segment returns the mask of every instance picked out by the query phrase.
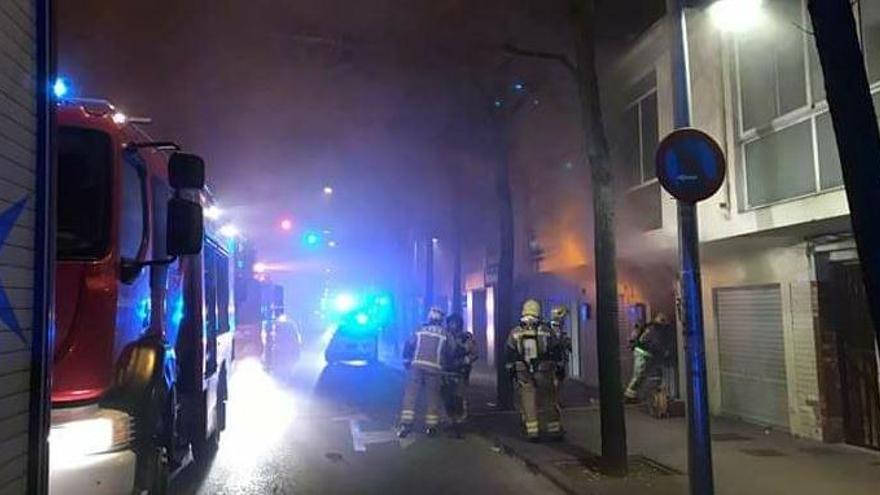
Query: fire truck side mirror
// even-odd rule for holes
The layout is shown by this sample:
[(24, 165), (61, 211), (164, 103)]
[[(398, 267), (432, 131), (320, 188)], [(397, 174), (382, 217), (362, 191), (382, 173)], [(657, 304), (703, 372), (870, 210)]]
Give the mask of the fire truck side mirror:
[(174, 152), (171, 156), (168, 163), (168, 174), (170, 186), (175, 189), (202, 189), (205, 185), (205, 165), (203, 159), (197, 155), (178, 152)]
[(201, 251), (203, 242), (204, 230), (203, 214), (202, 207), (198, 204), (183, 198), (175, 197), (168, 202), (167, 235), (167, 254), (172, 257), (197, 254)]

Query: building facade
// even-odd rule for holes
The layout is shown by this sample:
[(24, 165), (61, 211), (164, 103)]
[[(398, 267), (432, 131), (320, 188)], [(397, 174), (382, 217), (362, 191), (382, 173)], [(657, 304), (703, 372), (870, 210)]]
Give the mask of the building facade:
[[(687, 14), (693, 124), (716, 138), (727, 156), (727, 179), (718, 194), (699, 205), (705, 329), (711, 412), (786, 431), (802, 437), (880, 448), (880, 388), (877, 347), (868, 312), (852, 235), (841, 171), (805, 0), (766, 0), (760, 22), (750, 31), (735, 34), (722, 31), (705, 9), (692, 9)], [(577, 355), (572, 372), (590, 385), (597, 385), (596, 332), (592, 311), (595, 304), (589, 167), (584, 158), (576, 87), (564, 71), (541, 67), (540, 87), (517, 115), (512, 128), (511, 170), (516, 206), (518, 296), (569, 304), (576, 317), (572, 323)], [(600, 58), (602, 105), (615, 171), (619, 293), (619, 330), (624, 378), (629, 375), (631, 363), (626, 343), (633, 325), (661, 311), (676, 317), (677, 255), (677, 212), (675, 200), (661, 188), (655, 176), (654, 156), (660, 139), (673, 130), (673, 102), (669, 18), (661, 18), (635, 39), (603, 49)], [(880, 2), (858, 2), (855, 9), (876, 103), (880, 103)], [(467, 279), (475, 333), (485, 332), (485, 309), (492, 282), (490, 269), (484, 274), (473, 271)], [(677, 386), (684, 386), (684, 373), (679, 369)]]
[[(689, 47), (693, 126), (706, 131), (722, 145), (728, 160), (727, 179), (721, 191), (699, 206), (707, 355), (712, 412), (786, 430), (799, 436), (880, 448), (877, 349), (865, 299), (850, 226), (841, 169), (814, 42), (806, 26), (811, 26), (805, 0), (765, 1), (761, 21), (748, 31), (735, 34), (722, 32), (706, 10), (688, 12)], [(670, 22), (662, 19), (619, 57), (605, 77), (606, 111), (618, 116), (615, 140), (624, 199), (622, 243), (629, 259), (638, 260), (649, 273), (664, 265), (650, 260), (674, 260), (677, 230), (676, 202), (658, 187), (652, 168), (658, 139), (672, 130), (672, 87), (669, 50)], [(872, 89), (880, 91), (880, 2), (861, 2), (856, 8)]]

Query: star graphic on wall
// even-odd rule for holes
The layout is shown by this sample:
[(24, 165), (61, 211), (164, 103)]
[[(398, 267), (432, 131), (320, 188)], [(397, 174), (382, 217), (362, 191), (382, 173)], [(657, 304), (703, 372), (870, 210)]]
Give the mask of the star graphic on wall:
[[(8, 236), (17, 222), (24, 209), (27, 200), (27, 196), (0, 213), (0, 252), (5, 245)], [(24, 342), (26, 343), (23, 331), (8, 298), (5, 287), (0, 279), (0, 320), (14, 333)]]

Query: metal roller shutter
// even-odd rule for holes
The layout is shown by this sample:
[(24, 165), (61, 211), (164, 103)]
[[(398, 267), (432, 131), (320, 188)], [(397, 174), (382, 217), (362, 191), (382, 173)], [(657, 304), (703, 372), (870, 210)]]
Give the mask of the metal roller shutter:
[(714, 299), (718, 333), (722, 404), (723, 413), (759, 423), (789, 428), (789, 418), (782, 313), (782, 302), (780, 285), (715, 289)]

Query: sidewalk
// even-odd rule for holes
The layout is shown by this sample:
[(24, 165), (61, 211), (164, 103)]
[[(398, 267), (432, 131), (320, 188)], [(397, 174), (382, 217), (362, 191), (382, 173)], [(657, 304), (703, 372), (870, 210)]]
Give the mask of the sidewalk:
[[(539, 471), (571, 494), (614, 494), (618, 493), (681, 494), (688, 492), (687, 475), (686, 426), (684, 418), (656, 420), (635, 406), (627, 409), (627, 438), (631, 460), (629, 477), (621, 479), (598, 475), (598, 453), (600, 448), (598, 407), (584, 397), (590, 392), (577, 382), (567, 383), (564, 400), (578, 393), (583, 394), (579, 403), (565, 402), (564, 423), (568, 433), (564, 442), (534, 444), (526, 442), (520, 431), (519, 418), (516, 413), (495, 411), (485, 399), (494, 395), (492, 376), (481, 371), (472, 382), (472, 428), (493, 441), (501, 450), (523, 461), (528, 468)], [(827, 444), (795, 438), (787, 434), (724, 418), (713, 418), (712, 425), (716, 493), (736, 495), (747, 494), (802, 495), (838, 493), (850, 495), (880, 493), (880, 454), (848, 446)]]

